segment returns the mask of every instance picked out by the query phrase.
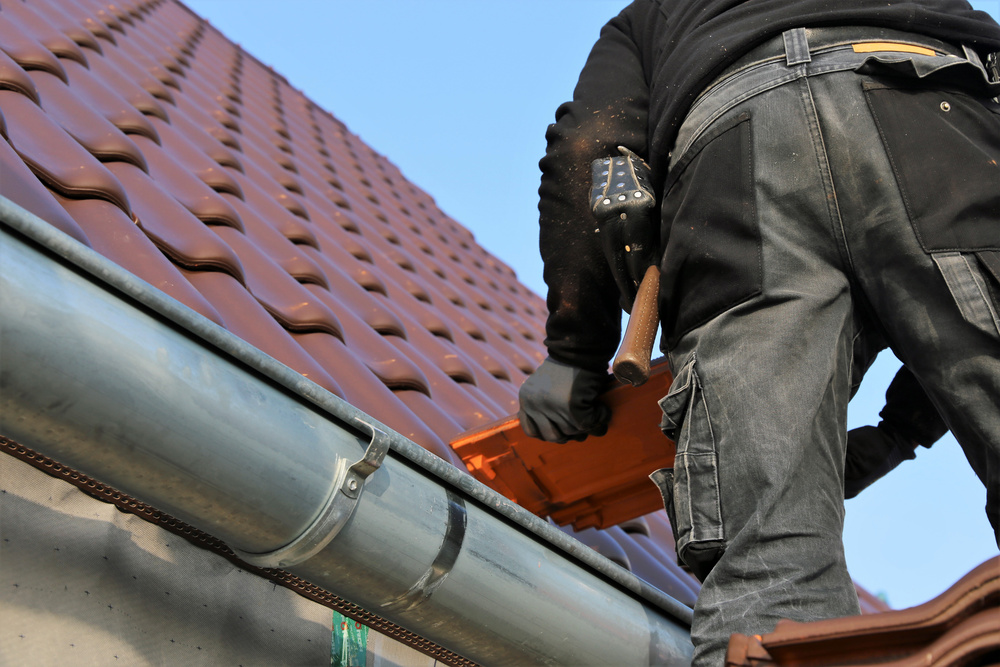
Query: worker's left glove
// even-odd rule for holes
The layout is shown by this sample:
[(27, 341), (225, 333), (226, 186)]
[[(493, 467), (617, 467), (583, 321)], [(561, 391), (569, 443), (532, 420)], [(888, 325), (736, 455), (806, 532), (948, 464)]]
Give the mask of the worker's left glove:
[(877, 426), (863, 426), (848, 431), (847, 454), (845, 464), (845, 474), (844, 497), (848, 499), (853, 498), (866, 488), (905, 461), (915, 458), (915, 450), (919, 443), (908, 439), (890, 427), (883, 421)]
[(606, 372), (597, 372), (565, 364), (549, 357), (526, 380), (519, 391), (520, 407), (518, 414), (521, 427), (528, 436), (552, 442), (564, 443), (570, 440), (582, 441), (589, 435), (605, 435), (611, 414), (609, 408), (597, 398), (607, 387), (610, 377)]
[(897, 372), (886, 393), (886, 405), (880, 413), (881, 421), (877, 427), (865, 426), (849, 430), (845, 466), (845, 498), (852, 498), (906, 460), (915, 458), (916, 446), (930, 447), (948, 431), (948, 427), (913, 374), (904, 366)]

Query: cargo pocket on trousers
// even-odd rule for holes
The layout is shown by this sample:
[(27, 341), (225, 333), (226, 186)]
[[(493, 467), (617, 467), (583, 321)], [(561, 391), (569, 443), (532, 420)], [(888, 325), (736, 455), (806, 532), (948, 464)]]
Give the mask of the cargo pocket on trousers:
[(1000, 210), (1000, 105), (957, 92), (928, 89), (915, 84), (866, 82), (864, 88), (870, 111), (876, 123), (915, 234), (926, 253), (958, 251), (1000, 250), (996, 227)]
[(675, 538), (678, 558), (702, 582), (724, 553), (726, 548), (719, 489), (718, 460), (710, 416), (696, 369), (696, 359), (693, 355), (676, 376), (669, 392), (659, 403), (663, 413), (660, 429), (677, 444), (674, 468), (658, 470), (649, 476), (660, 489)]
[(730, 121), (720, 121), (697, 140), (671, 169), (661, 213), (664, 254), (661, 266), (661, 317), (667, 349), (672, 349), (684, 334), (723, 312), (759, 294), (762, 288), (762, 256), (760, 232), (757, 217), (751, 141), (751, 120), (749, 114), (742, 114)]
[(985, 333), (994, 337), (1000, 336), (1000, 252), (990, 251), (982, 251), (974, 253), (949, 252), (945, 253), (932, 253), (932, 258), (938, 267), (959, 310), (965, 320)]

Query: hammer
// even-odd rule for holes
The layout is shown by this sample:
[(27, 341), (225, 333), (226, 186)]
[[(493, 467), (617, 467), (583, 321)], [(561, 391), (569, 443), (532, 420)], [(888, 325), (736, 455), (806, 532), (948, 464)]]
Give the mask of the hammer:
[(648, 267), (638, 289), (623, 339), (612, 365), (612, 373), (620, 381), (637, 387), (649, 379), (652, 350), (659, 322), (658, 303), (660, 272), (655, 264)]

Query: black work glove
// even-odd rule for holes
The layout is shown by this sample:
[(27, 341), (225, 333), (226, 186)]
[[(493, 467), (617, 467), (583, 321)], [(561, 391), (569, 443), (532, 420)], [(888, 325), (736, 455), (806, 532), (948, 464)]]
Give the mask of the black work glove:
[(880, 413), (882, 420), (878, 426), (865, 426), (849, 430), (845, 466), (845, 498), (852, 498), (904, 461), (915, 458), (915, 450), (918, 445), (929, 448), (947, 432), (948, 428), (916, 379), (905, 366), (897, 372), (886, 393), (886, 405)]
[(848, 499), (853, 498), (866, 488), (892, 470), (905, 460), (914, 459), (918, 443), (906, 438), (894, 430), (883, 421), (877, 426), (863, 426), (848, 431), (847, 455), (845, 463), (845, 486), (844, 497)]
[(607, 373), (596, 372), (564, 364), (549, 357), (526, 380), (519, 391), (520, 407), (518, 417), (522, 428), (528, 436), (562, 444), (570, 440), (582, 441), (589, 435), (605, 435), (611, 414), (609, 408), (597, 399), (604, 390), (611, 378)]
[(600, 234), (602, 249), (620, 293), (619, 306), (626, 312), (630, 313), (635, 300), (638, 288), (649, 266), (658, 263), (659, 247), (659, 232), (651, 219), (649, 210), (637, 210), (627, 213), (622, 213), (618, 219), (601, 225)]

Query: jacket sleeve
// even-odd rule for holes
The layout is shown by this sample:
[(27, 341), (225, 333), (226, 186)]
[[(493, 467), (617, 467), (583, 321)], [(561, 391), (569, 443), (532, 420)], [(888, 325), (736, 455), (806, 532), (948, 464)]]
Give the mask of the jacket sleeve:
[(603, 256), (589, 204), (591, 161), (619, 153), (616, 146), (623, 145), (644, 157), (648, 157), (647, 139), (649, 90), (642, 62), (642, 50), (636, 42), (634, 27), (643, 19), (635, 3), (604, 27), (581, 73), (572, 100), (558, 107), (555, 123), (548, 127), (546, 156), (539, 162), (542, 174), (539, 191), (540, 247), (548, 291), (547, 302), (546, 345), (551, 356), (559, 361), (589, 370), (604, 371), (619, 342), (621, 317), (617, 287)]

